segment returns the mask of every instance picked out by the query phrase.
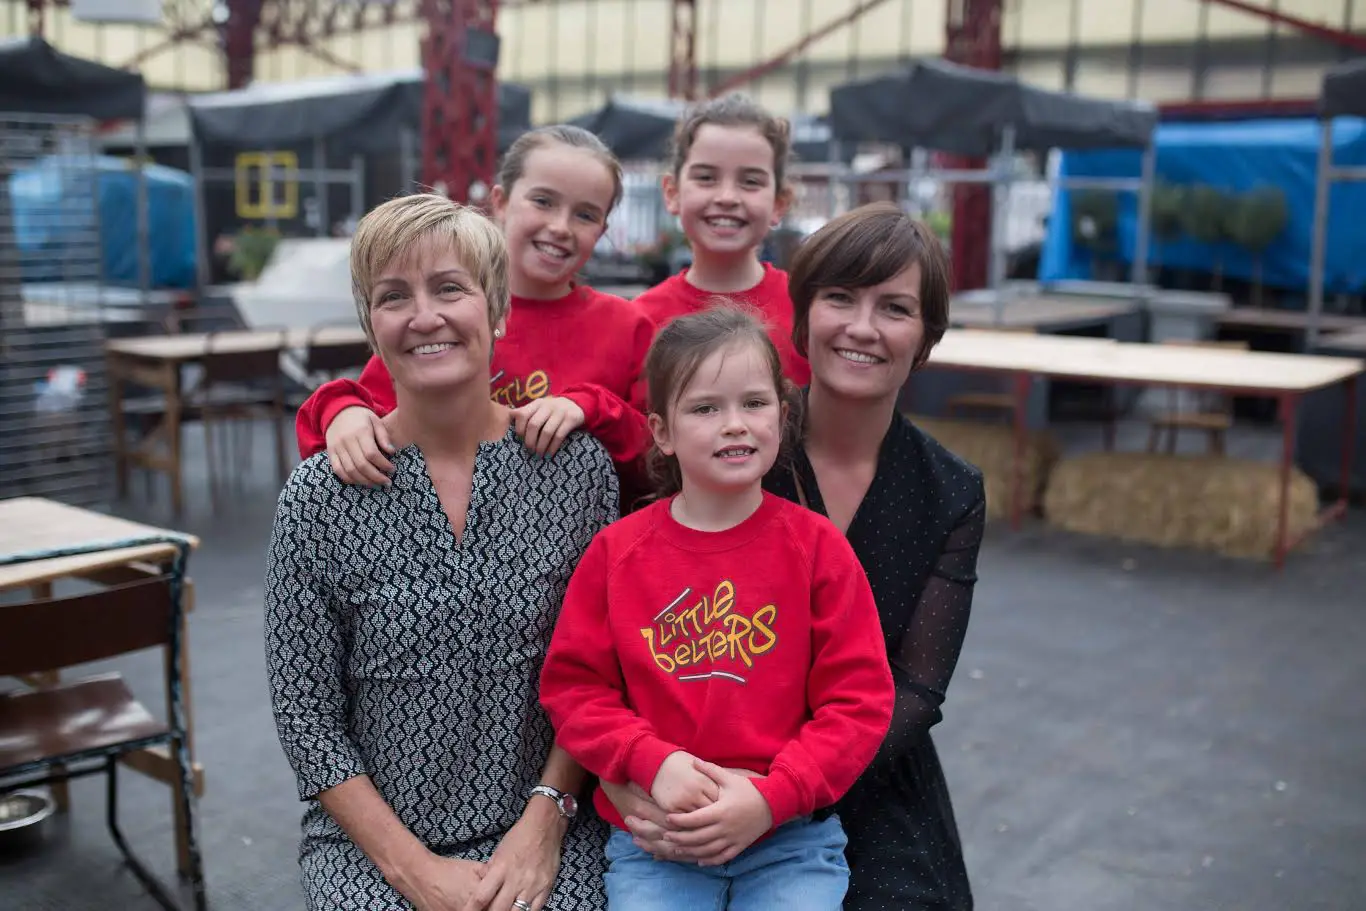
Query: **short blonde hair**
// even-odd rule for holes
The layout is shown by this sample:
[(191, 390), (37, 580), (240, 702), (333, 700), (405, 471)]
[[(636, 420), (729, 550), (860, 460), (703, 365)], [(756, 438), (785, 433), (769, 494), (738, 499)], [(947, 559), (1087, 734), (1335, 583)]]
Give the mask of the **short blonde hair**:
[(350, 260), (353, 296), (361, 326), (373, 349), (375, 342), (370, 315), (370, 298), (382, 270), (428, 238), (447, 239), (462, 264), (483, 292), (487, 303), (490, 326), (496, 326), (507, 317), (510, 306), (507, 247), (502, 232), (480, 212), (435, 194), (416, 194), (391, 199), (374, 208), (361, 219), (351, 243)]

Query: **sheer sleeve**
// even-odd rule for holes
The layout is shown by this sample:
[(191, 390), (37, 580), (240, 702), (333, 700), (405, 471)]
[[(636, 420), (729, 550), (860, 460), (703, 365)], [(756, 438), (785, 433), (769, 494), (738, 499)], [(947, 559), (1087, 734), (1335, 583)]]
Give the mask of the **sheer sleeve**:
[(943, 718), (940, 709), (959, 657), (968, 624), (976, 579), (976, 564), (985, 526), (985, 499), (981, 496), (951, 531), (919, 597), (908, 628), (897, 651), (889, 657), (896, 690), (895, 706), (890, 729), (870, 768), (887, 772), (898, 757), (905, 755), (926, 732)]

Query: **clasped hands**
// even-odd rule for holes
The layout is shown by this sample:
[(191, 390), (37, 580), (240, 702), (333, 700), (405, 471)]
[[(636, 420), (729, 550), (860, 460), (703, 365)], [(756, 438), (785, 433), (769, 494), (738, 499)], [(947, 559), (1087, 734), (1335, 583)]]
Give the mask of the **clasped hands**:
[(559, 871), (565, 824), (549, 801), (536, 800), (530, 803), (526, 812), (501, 840), (487, 863), (430, 855), (415, 893), (406, 895), (419, 911), (510, 911), (517, 900), (523, 901), (534, 911), (541, 911), (552, 891)]
[(771, 829), (774, 820), (767, 802), (754, 785), (754, 779), (762, 777), (748, 770), (723, 768), (683, 751), (675, 751), (664, 760), (648, 794), (638, 786), (601, 783), (605, 793), (622, 814), (637, 846), (656, 858), (712, 866), (728, 863)]

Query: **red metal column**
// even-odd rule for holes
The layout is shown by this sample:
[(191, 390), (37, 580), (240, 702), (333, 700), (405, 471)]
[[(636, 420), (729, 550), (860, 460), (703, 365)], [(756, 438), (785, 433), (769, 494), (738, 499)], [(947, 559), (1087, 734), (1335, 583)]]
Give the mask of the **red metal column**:
[(28, 35), (35, 37), (44, 37), (46, 0), (27, 0), (27, 15)]
[(227, 88), (234, 90), (246, 87), (252, 82), (254, 75), (255, 42), (257, 28), (260, 22), (263, 0), (227, 0), (228, 19), (221, 27), (221, 44), (224, 54)]
[(668, 97), (694, 100), (697, 96), (696, 40), (697, 20), (696, 0), (672, 0), (671, 55), (668, 82)]
[(478, 49), (488, 47), (490, 37), (496, 34), (498, 0), (424, 0), (423, 12), (428, 30), (421, 47), (425, 79), (422, 131), (422, 182), (457, 201), (482, 205), (494, 179), (497, 153), (497, 122), (496, 59)]
[[(974, 185), (960, 185), (953, 188), (952, 260), (954, 290), (967, 290), (984, 287), (987, 281), (990, 255), (991, 220), (991, 192), (989, 187)], [(1001, 21), (1003, 0), (946, 0), (948, 7), (944, 58), (956, 63), (992, 70), (1000, 70), (1002, 60)], [(982, 168), (985, 161), (951, 156), (944, 164), (952, 168)]]

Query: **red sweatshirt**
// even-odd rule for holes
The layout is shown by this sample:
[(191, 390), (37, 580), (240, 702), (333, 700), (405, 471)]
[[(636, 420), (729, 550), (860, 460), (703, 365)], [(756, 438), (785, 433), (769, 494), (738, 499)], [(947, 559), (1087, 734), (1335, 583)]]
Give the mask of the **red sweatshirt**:
[[(889, 728), (895, 695), (878, 613), (867, 579), (848, 542), (828, 519), (766, 492), (761, 507), (737, 527), (718, 533), (694, 531), (671, 518), (671, 499), (658, 501), (598, 532), (572, 576), (542, 673), (541, 698), (563, 747), (587, 770), (612, 783), (634, 782), (649, 791), (666, 756), (680, 749), (725, 767), (749, 769), (764, 776), (753, 781), (772, 811), (774, 826), (836, 802), (850, 788), (874, 756)], [(593, 799), (603, 818), (624, 829), (620, 814), (599, 790)]]
[(811, 381), (809, 364), (797, 351), (792, 341), (793, 309), (788, 290), (788, 278), (785, 272), (765, 262), (763, 277), (758, 285), (746, 291), (724, 294), (702, 290), (686, 281), (686, 269), (634, 298), (637, 305), (659, 328), (678, 316), (702, 311), (711, 306), (716, 298), (722, 297), (751, 306), (759, 311), (768, 325), (770, 335), (781, 357), (785, 376), (798, 385), (805, 386)]
[[(632, 302), (579, 285), (563, 298), (544, 301), (513, 296), (505, 336), (494, 345), (491, 388), (494, 399), (514, 408), (546, 395), (560, 395), (572, 400), (585, 411), (585, 428), (604, 444), (623, 474), (635, 473), (651, 439), (644, 413), (645, 391), (641, 376), (643, 361), (655, 328)], [(295, 430), (303, 459), (325, 449), (325, 430), (342, 409), (359, 404), (383, 416), (397, 407), (391, 377), (379, 357), (372, 357), (358, 381), (337, 379), (319, 386), (298, 411)]]

